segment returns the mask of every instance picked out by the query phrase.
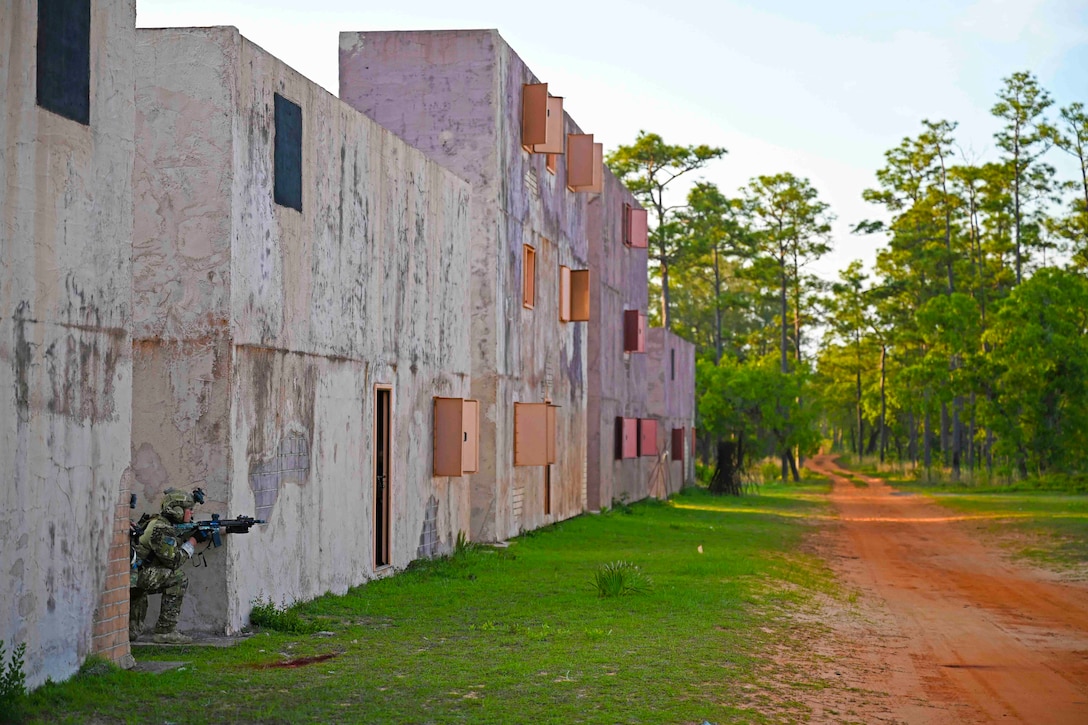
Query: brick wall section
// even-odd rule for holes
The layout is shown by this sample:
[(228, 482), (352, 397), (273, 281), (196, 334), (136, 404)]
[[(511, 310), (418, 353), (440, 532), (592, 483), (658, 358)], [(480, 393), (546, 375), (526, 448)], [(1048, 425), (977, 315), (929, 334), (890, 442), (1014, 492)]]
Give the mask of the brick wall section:
[(94, 613), (92, 652), (124, 666), (131, 661), (130, 641), (128, 637), (130, 553), (128, 538), (130, 511), (128, 503), (131, 487), (130, 472), (126, 471), (121, 484), (120, 499), (114, 508), (113, 531), (110, 548), (108, 573)]

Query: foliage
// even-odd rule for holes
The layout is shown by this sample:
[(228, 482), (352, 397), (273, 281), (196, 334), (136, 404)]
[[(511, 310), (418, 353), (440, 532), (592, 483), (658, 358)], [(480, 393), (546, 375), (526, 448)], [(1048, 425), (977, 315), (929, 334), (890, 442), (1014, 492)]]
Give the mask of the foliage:
[(316, 623), (303, 619), (295, 608), (277, 605), (269, 599), (259, 598), (253, 602), (253, 607), (250, 614), (250, 624), (266, 630), (297, 634), (310, 634), (319, 631), (320, 627)]
[(594, 573), (593, 584), (599, 597), (603, 598), (646, 593), (652, 590), (653, 584), (652, 579), (635, 564), (623, 560), (600, 565)]
[(23, 671), (26, 643), (20, 643), (12, 651), (5, 665), (6, 653), (5, 641), (0, 640), (0, 722), (14, 722), (20, 720), (25, 706), (27, 693), (25, 675)]
[(659, 134), (640, 131), (632, 145), (620, 147), (608, 154), (606, 161), (613, 173), (624, 182), (639, 202), (648, 210), (651, 223), (648, 253), (655, 264), (654, 271), (659, 277), (661, 288), (661, 323), (663, 327), (672, 328), (669, 272), (672, 264), (682, 257), (686, 251), (677, 213), (682, 207), (670, 204), (666, 194), (678, 179), (725, 155), (726, 149), (707, 145), (685, 146), (667, 144)]

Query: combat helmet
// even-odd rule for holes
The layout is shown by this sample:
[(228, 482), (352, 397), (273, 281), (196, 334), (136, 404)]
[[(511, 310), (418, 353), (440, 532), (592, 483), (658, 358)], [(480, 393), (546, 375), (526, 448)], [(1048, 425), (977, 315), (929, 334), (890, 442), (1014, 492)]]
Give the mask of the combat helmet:
[(175, 524), (182, 522), (184, 517), (184, 510), (193, 508), (196, 502), (193, 494), (174, 488), (165, 489), (161, 512), (163, 516)]

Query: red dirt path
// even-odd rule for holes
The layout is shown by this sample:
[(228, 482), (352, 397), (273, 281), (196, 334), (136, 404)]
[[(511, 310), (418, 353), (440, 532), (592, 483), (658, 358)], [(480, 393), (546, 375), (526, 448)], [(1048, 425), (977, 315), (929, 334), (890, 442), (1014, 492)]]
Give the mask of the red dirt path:
[(1082, 583), (1062, 583), (1034, 569), (1014, 565), (969, 533), (961, 518), (920, 496), (900, 495), (878, 479), (857, 476), (869, 484), (861, 488), (838, 474), (843, 472), (828, 455), (810, 460), (807, 466), (833, 478), (832, 500), (841, 522), (834, 537), (832, 563), (849, 590), (857, 590), (873, 615), (865, 625), (842, 631), (831, 649), (846, 684), (858, 691), (887, 694), (857, 712), (866, 722), (1088, 724), (1088, 588)]

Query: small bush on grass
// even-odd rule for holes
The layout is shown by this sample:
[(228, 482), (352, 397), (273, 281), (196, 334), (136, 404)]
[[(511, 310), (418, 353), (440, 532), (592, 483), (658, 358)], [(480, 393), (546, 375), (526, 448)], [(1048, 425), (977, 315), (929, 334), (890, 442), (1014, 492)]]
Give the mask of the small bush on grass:
[(27, 694), (25, 676), (23, 669), (26, 644), (23, 643), (15, 647), (6, 665), (4, 663), (6, 651), (4, 641), (0, 639), (0, 722), (18, 722), (22, 717)]
[(269, 630), (295, 634), (312, 634), (320, 630), (316, 623), (304, 619), (295, 611), (285, 606), (278, 606), (270, 600), (259, 598), (254, 601), (250, 617), (250, 624)]
[(652, 579), (637, 566), (629, 562), (619, 561), (599, 566), (594, 576), (594, 585), (600, 598), (646, 593), (652, 589), (653, 585)]

